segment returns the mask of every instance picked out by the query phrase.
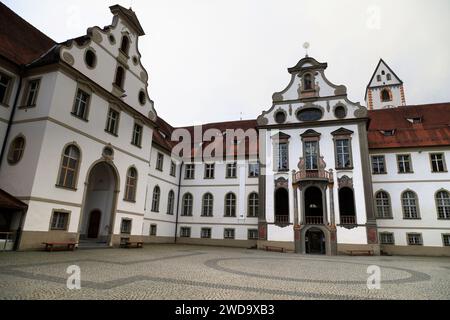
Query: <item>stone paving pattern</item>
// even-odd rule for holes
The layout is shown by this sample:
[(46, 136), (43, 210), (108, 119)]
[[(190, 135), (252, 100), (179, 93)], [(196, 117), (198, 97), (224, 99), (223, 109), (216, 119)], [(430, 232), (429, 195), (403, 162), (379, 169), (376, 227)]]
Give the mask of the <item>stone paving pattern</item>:
[[(180, 245), (146, 245), (144, 249), (106, 249), (78, 250), (74, 252), (0, 252), (0, 299), (208, 299), (267, 300), (274, 299), (450, 299), (450, 257), (382, 257), (316, 256), (269, 252), (245, 249)], [(368, 276), (366, 268), (371, 265), (381, 266), (382, 283), (380, 290), (368, 290), (366, 283)], [(81, 290), (69, 290), (66, 285), (69, 276), (66, 272), (69, 265), (78, 265), (81, 270)]]

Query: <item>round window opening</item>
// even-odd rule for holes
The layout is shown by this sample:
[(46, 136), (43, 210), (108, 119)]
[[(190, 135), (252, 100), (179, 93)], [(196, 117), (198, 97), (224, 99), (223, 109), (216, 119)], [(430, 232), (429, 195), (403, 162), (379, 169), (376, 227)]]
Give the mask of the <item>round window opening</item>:
[(322, 117), (322, 112), (320, 109), (312, 108), (309, 108), (305, 109), (298, 111), (296, 115), (298, 120), (303, 121), (316, 121), (321, 119)]
[(132, 59), (134, 65), (137, 65), (138, 64), (138, 60), (136, 56), (135, 55)]
[(114, 153), (113, 149), (110, 147), (105, 147), (103, 150), (103, 156), (109, 158), (113, 157)]
[(109, 40), (111, 44), (115, 44), (116, 41), (114, 36), (113, 35), (109, 35)]
[(94, 68), (96, 63), (96, 57), (95, 53), (91, 50), (87, 50), (89, 51), (86, 51), (85, 58), (86, 63), (90, 68)]
[(341, 106), (337, 106), (335, 109), (335, 114), (336, 118), (337, 118), (341, 119), (346, 117), (346, 111), (345, 107)]
[(279, 124), (284, 123), (286, 120), (286, 114), (282, 111), (278, 111), (275, 115), (275, 121)]
[(139, 102), (142, 106), (143, 105), (146, 103), (146, 96), (144, 92), (145, 91), (140, 91), (139, 94)]

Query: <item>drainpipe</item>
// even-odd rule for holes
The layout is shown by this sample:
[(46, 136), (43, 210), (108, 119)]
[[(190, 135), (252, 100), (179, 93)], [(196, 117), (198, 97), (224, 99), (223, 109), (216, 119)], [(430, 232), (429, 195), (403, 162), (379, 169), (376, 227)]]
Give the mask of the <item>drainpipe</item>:
[(182, 161), (180, 167), (180, 172), (178, 185), (177, 204), (176, 216), (175, 227), (174, 242), (176, 245), (177, 241), (177, 232), (178, 224), (179, 210), (181, 187), (181, 183), (182, 171), (184, 163), (184, 161)]
[(6, 146), (9, 136), (12, 124), (13, 124), (13, 120), (17, 106), (19, 96), (21, 91), (23, 79), (24, 70), (24, 66), (20, 66), (19, 76), (20, 76), (19, 80), (19, 84), (14, 101), (14, 102), (6, 131), (0, 154), (0, 169), (2, 164), (4, 155), (5, 154)]

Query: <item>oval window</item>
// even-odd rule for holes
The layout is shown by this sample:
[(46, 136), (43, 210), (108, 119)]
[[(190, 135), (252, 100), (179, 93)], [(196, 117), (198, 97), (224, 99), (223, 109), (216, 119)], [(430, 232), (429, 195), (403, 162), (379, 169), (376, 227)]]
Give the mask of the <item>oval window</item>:
[(275, 121), (279, 124), (284, 123), (286, 120), (286, 116), (285, 112), (281, 111), (278, 111), (275, 115)]
[(17, 164), (21, 159), (23, 155), (25, 147), (25, 139), (21, 136), (14, 139), (10, 146), (8, 157), (8, 162), (11, 164)]
[(115, 44), (116, 42), (114, 35), (110, 34), (112, 35), (109, 35), (109, 40), (111, 44)]
[(144, 105), (146, 101), (146, 96), (144, 92), (145, 91), (140, 91), (139, 94), (139, 103), (142, 105)]
[(95, 67), (96, 61), (96, 57), (95, 53), (91, 50), (87, 50), (85, 56), (85, 61), (88, 67), (93, 68)]
[(322, 112), (320, 109), (312, 108), (306, 108), (308, 109), (304, 109), (297, 112), (297, 119), (301, 121), (316, 121), (321, 119), (322, 117)]
[(337, 106), (335, 109), (335, 114), (336, 118), (337, 118), (341, 119), (346, 117), (346, 111), (345, 107), (341, 106)]

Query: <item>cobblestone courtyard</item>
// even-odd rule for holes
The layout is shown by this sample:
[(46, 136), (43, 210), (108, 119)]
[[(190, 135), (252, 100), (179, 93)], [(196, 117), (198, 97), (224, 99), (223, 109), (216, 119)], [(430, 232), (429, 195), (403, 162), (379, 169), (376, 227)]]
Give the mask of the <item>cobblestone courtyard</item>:
[[(110, 249), (80, 250), (73, 252), (19, 252), (0, 253), (0, 299), (450, 299), (450, 258), (400, 257), (349, 257), (305, 256), (244, 249), (173, 245), (146, 245), (144, 249)], [(78, 265), (81, 271), (81, 290), (67, 290), (66, 283), (69, 276), (66, 272), (69, 265)], [(371, 265), (378, 265), (381, 269), (381, 289), (369, 290), (366, 284), (368, 276), (367, 267)]]

